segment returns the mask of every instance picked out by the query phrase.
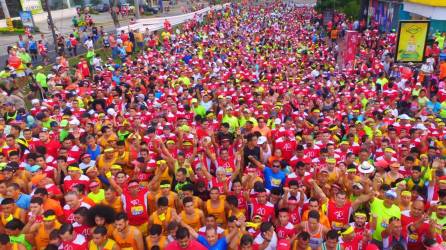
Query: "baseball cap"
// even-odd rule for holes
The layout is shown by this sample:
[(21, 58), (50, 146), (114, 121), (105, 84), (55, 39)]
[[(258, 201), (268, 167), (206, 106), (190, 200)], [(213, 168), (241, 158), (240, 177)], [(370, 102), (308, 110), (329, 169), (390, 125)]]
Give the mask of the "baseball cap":
[(264, 136), (260, 136), (258, 139), (257, 144), (259, 145), (264, 144), (267, 140), (268, 139)]
[(397, 195), (395, 191), (393, 190), (389, 190), (385, 192), (384, 195), (385, 197), (395, 199), (397, 198)]
[(95, 181), (92, 181), (89, 185), (90, 188), (93, 188), (99, 186), (99, 183)]

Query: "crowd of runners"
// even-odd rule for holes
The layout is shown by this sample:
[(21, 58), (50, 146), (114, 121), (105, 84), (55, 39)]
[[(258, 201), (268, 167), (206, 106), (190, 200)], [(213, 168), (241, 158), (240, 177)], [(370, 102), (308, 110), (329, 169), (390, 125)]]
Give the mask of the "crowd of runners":
[[(401, 65), (393, 62), (396, 39), (395, 33), (383, 33), (373, 26), (367, 27), (337, 12), (328, 25), (323, 25), (322, 16), (312, 8), (275, 2), (243, 5), (235, 4), (211, 12), (201, 20), (188, 20), (180, 29), (166, 23), (164, 32), (151, 34), (127, 51), (118, 54), (122, 61), (111, 58), (104, 62), (94, 55), (80, 61), (73, 75), (64, 56), (59, 57), (50, 76), (37, 69), (26, 74), (35, 81), (34, 90), (42, 93), (31, 101), (32, 108), (18, 107), (11, 102), (2, 103), (0, 122), (2, 150), (0, 157), (0, 249), (91, 249), (127, 250), (184, 249), (350, 250), (397, 249), (445, 249), (446, 225), (446, 129), (446, 93), (445, 88), (446, 64), (439, 57), (444, 46), (444, 36), (436, 35), (434, 44), (426, 50), (426, 62), (421, 65)], [(355, 63), (342, 68), (338, 63), (341, 53), (339, 45), (345, 30), (358, 29), (360, 41)], [(114, 48), (132, 43), (127, 33), (112, 35)], [(10, 74), (2, 74), (10, 88), (17, 79), (11, 63)], [(17, 64), (17, 48), (10, 48), (10, 62)]]

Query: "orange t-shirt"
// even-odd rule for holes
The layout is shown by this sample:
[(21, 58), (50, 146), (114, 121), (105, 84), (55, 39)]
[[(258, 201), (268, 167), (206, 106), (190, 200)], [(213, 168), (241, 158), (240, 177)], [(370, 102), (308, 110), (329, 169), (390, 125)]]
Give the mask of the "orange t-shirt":
[(262, 128), (260, 128), (257, 126), (256, 126), (251, 130), (254, 132), (258, 131), (259, 132), (264, 136), (268, 138), (270, 138), (271, 134), (271, 129), (266, 126)]
[(439, 76), (440, 80), (446, 77), (446, 62), (444, 62), (440, 64), (440, 74)]
[(338, 35), (338, 31), (339, 30), (335, 29), (331, 31), (331, 39), (337, 39)]
[(49, 198), (48, 199), (47, 198), (43, 204), (43, 207), (45, 211), (49, 210), (53, 210), (58, 218), (64, 215), (63, 210), (59, 202), (56, 200)]
[[(327, 216), (324, 214), (320, 212), (319, 211), (320, 217), (319, 223), (323, 225), (328, 228), (331, 228), (331, 226)], [(302, 217), (302, 221), (306, 221), (308, 220), (308, 216), (309, 210), (307, 210), (303, 213)]]

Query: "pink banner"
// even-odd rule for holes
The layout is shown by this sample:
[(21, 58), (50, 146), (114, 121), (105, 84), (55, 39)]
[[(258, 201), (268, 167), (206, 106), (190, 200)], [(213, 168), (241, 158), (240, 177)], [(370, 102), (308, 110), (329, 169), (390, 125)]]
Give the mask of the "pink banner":
[(343, 59), (344, 65), (348, 65), (348, 64), (352, 65), (354, 63), (355, 57), (356, 56), (359, 42), (359, 39), (358, 32), (356, 31), (347, 30), (345, 36), (344, 41), (345, 49), (343, 55)]

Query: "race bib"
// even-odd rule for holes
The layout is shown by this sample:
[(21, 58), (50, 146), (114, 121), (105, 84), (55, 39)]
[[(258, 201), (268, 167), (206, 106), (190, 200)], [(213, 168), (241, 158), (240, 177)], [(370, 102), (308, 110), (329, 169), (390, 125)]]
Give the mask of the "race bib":
[(166, 219), (166, 214), (164, 213), (160, 214), (159, 213), (158, 217), (160, 221), (165, 221)]
[(410, 234), (408, 238), (408, 242), (414, 243), (418, 242), (418, 234)]
[(271, 182), (272, 186), (276, 186), (277, 187), (281, 185), (281, 180), (279, 179), (273, 179), (275, 178), (271, 179)]
[(144, 211), (143, 206), (135, 206), (131, 208), (131, 213), (133, 216), (137, 216), (142, 215)]
[(344, 225), (340, 222), (333, 221), (332, 224), (333, 229), (338, 229), (343, 228)]

